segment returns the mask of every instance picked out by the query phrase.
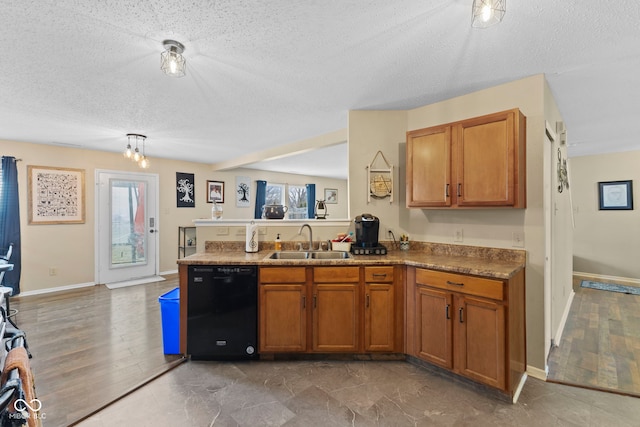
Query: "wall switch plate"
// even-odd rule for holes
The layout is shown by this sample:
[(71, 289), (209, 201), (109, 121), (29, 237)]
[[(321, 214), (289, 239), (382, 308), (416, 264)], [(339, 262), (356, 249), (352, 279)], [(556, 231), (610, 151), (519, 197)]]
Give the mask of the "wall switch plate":
[(229, 227), (217, 227), (216, 230), (216, 234), (219, 235), (229, 235)]
[(265, 236), (267, 233), (267, 227), (258, 227), (258, 235), (261, 236)]
[(57, 274), (57, 268), (55, 267), (50, 267), (49, 270), (49, 275), (52, 276), (56, 276)]
[(513, 232), (512, 239), (512, 247), (515, 247), (524, 248), (524, 236), (522, 232)]
[(459, 229), (455, 229), (454, 233), (454, 237), (453, 241), (456, 242), (463, 242), (463, 229), (461, 228), (457, 228)]

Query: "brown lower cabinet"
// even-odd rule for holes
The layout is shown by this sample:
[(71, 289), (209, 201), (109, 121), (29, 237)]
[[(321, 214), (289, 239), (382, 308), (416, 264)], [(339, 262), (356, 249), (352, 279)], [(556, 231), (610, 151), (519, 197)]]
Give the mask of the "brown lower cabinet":
[(315, 352), (327, 353), (402, 352), (403, 303), (402, 292), (395, 290), (400, 284), (401, 273), (395, 271), (402, 267), (386, 266), (365, 267), (361, 266), (335, 267), (331, 266), (308, 267), (261, 267), (259, 275), (259, 351), (265, 353)]
[(504, 391), (512, 395), (525, 371), (526, 361), (524, 311), (524, 270), (509, 280), (496, 280), (442, 272), (408, 266), (407, 322), (407, 353), (461, 375)]

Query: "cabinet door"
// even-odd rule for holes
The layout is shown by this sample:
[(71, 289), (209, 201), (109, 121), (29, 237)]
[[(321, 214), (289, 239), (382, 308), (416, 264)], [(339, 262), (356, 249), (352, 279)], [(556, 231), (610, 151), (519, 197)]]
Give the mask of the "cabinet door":
[(512, 206), (516, 204), (516, 179), (517, 175), (516, 166), (516, 120), (514, 111), (507, 111), (464, 121), (456, 125), (454, 133), (456, 190), (457, 206)]
[(313, 289), (313, 350), (320, 352), (356, 352), (358, 348), (358, 320), (359, 316), (358, 291), (358, 284), (314, 284)]
[(446, 207), (451, 206), (452, 202), (450, 185), (451, 181), (451, 126), (443, 126), (419, 130), (407, 133), (407, 187), (406, 194), (408, 207)]
[(487, 300), (465, 296), (456, 296), (455, 328), (457, 360), (456, 371), (468, 377), (484, 383), (504, 390), (506, 386), (505, 375), (506, 354), (505, 349), (505, 310), (503, 305)]
[(299, 284), (270, 284), (260, 285), (259, 298), (260, 304), (259, 347), (261, 352), (301, 352), (306, 350), (306, 286)]
[(379, 284), (367, 283), (365, 286), (365, 351), (394, 351), (395, 309), (394, 310), (395, 301), (393, 284)]
[(441, 290), (418, 286), (416, 290), (416, 356), (422, 359), (449, 369), (453, 369), (452, 321), (451, 317), (453, 312), (452, 301), (452, 294)]

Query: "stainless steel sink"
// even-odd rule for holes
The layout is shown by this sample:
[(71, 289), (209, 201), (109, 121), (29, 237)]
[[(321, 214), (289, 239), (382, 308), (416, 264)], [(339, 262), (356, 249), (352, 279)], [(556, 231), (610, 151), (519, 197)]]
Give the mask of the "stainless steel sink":
[(269, 259), (291, 260), (304, 259), (316, 259), (320, 260), (343, 259), (348, 259), (352, 257), (348, 251), (280, 251), (272, 253), (269, 257)]
[(311, 252), (309, 256), (313, 259), (347, 259), (351, 257), (350, 253), (345, 251), (319, 251), (315, 252)]
[(271, 259), (288, 259), (286, 260), (295, 259), (309, 259), (309, 252), (297, 251), (282, 251), (280, 252), (276, 252), (272, 253), (269, 257)]

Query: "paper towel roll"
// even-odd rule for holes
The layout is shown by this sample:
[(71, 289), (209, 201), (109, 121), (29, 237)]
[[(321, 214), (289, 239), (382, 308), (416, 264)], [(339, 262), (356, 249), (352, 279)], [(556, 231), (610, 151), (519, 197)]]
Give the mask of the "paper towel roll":
[(246, 243), (245, 252), (258, 252), (258, 227), (255, 223), (251, 223), (246, 225)]

